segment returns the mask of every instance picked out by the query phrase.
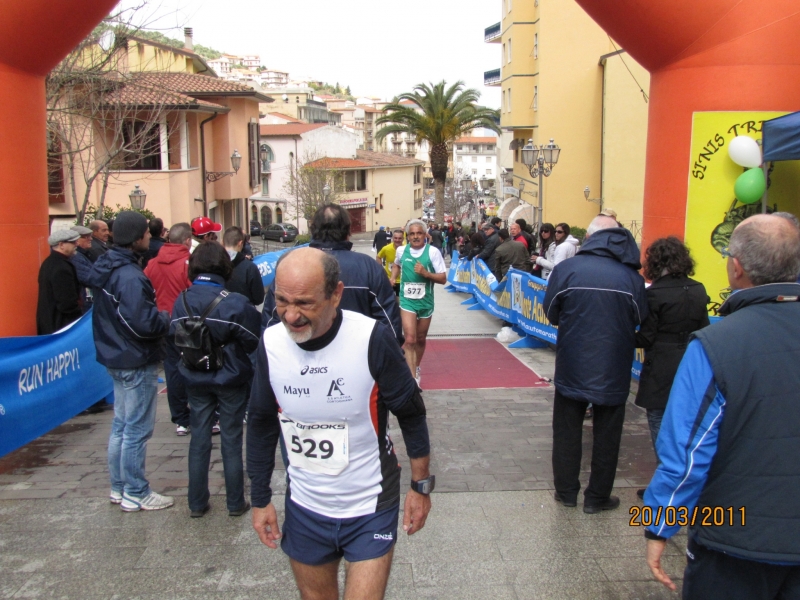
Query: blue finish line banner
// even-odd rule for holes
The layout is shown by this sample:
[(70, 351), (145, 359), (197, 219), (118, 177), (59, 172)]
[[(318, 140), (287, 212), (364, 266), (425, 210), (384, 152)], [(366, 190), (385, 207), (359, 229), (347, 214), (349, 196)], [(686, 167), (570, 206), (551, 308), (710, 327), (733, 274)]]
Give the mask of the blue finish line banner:
[(92, 312), (90, 311), (80, 319), (64, 330), (51, 335), (0, 339), (0, 456), (7, 454), (53, 429), (104, 398), (113, 399), (113, 383), (105, 368), (97, 362), (92, 331)]
[[(92, 329), (92, 311), (68, 327), (53, 335), (9, 338), (0, 338), (0, 456), (7, 454), (59, 426), (103, 398), (113, 401), (113, 383), (105, 368), (97, 362)], [(265, 287), (272, 283), (277, 260), (287, 249), (256, 256), (254, 262), (258, 267)]]
[[(452, 261), (447, 280), (456, 291), (473, 294), (474, 303), (493, 315), (512, 324), (517, 332), (525, 336), (522, 340), (513, 343), (512, 347), (530, 347), (543, 346), (542, 342), (556, 345), (558, 329), (546, 319), (543, 303), (547, 287), (547, 281), (521, 271), (510, 269), (502, 282), (498, 282), (483, 261), (479, 259)], [(644, 351), (637, 348), (632, 363), (632, 377), (637, 380), (641, 374)]]

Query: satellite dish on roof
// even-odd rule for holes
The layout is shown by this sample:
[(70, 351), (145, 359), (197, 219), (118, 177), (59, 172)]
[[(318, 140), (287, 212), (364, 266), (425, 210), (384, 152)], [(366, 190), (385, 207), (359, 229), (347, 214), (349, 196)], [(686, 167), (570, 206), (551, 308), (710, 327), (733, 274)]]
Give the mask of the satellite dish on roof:
[(288, 102), (288, 98), (289, 99), (287, 94), (284, 94), (283, 93), (282, 98), (284, 102)]

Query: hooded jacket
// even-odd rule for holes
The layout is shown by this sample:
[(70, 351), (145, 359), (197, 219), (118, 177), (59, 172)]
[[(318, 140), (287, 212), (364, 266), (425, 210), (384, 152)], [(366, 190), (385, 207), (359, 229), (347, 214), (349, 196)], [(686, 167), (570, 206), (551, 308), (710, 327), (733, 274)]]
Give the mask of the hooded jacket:
[(260, 305), (264, 302), (265, 295), (263, 281), (257, 265), (250, 260), (247, 260), (242, 252), (238, 252), (232, 261), (233, 267), (233, 271), (231, 277), (226, 286), (230, 291), (238, 293), (246, 297), (254, 307)]
[[(201, 372), (188, 369), (180, 361), (178, 367), (188, 387), (217, 386), (240, 386), (250, 382), (253, 376), (253, 363), (248, 355), (257, 349), (260, 337), (260, 314), (245, 296), (237, 293), (230, 293), (211, 312), (205, 320), (214, 342), (224, 346), (224, 365), (219, 371)], [(195, 278), (194, 283), (186, 292), (186, 300), (193, 314), (197, 316), (201, 315), (226, 285), (222, 277), (212, 274), (200, 274)], [(175, 329), (178, 321), (188, 317), (181, 297), (175, 301), (169, 332), (170, 338), (174, 340)]]
[(500, 239), (496, 229), (493, 228), (490, 235), (486, 236), (484, 244), (480, 249), (473, 249), (470, 253), (469, 258), (471, 259), (476, 257), (483, 260), (489, 269), (493, 272), (495, 271), (496, 261), (494, 254), (500, 243)]
[(636, 344), (635, 329), (647, 317), (648, 306), (643, 277), (638, 273), (640, 252), (632, 235), (624, 228), (611, 228), (598, 231), (591, 235), (574, 258), (556, 265), (549, 278), (544, 301), (545, 317), (559, 328), (554, 383), (559, 392), (569, 398), (604, 405), (621, 405), (627, 401), (630, 387), (631, 369)]
[(152, 258), (143, 272), (151, 281), (156, 291), (156, 301), (159, 310), (170, 313), (180, 292), (189, 287), (192, 283), (188, 278), (188, 261), (190, 257), (189, 249), (183, 244), (168, 243), (163, 245), (156, 256)]
[(553, 243), (548, 246), (545, 257), (539, 256), (536, 260), (536, 264), (542, 267), (542, 278), (548, 279), (555, 266), (568, 258), (574, 257), (580, 244), (579, 240), (569, 234), (566, 239), (560, 244)]
[(163, 358), (162, 343), (169, 326), (169, 313), (158, 311), (153, 285), (141, 269), (137, 255), (128, 248), (114, 247), (97, 259), (87, 281), (93, 289), (94, 300), (93, 327), (97, 361), (109, 368), (122, 369), (134, 369), (157, 362)]
[[(341, 274), (340, 278), (344, 285), (344, 291), (340, 305), (341, 309), (360, 313), (386, 324), (390, 329), (400, 345), (404, 344), (404, 337), (397, 300), (390, 282), (384, 270), (373, 257), (351, 251), (352, 243), (348, 241), (340, 242), (327, 242), (312, 240), (309, 246), (329, 253), (339, 262)], [(280, 321), (275, 309), (274, 282), (267, 291), (262, 312), (262, 331)]]

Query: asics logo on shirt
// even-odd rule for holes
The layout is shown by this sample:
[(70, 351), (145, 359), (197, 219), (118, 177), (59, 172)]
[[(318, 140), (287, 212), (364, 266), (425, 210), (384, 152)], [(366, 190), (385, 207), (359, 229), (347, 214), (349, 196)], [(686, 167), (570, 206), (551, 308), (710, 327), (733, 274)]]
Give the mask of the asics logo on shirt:
[(323, 367), (311, 367), (307, 365), (303, 367), (300, 373), (301, 376), (307, 374), (307, 373), (312, 375), (315, 374), (326, 374), (328, 369), (327, 366)]

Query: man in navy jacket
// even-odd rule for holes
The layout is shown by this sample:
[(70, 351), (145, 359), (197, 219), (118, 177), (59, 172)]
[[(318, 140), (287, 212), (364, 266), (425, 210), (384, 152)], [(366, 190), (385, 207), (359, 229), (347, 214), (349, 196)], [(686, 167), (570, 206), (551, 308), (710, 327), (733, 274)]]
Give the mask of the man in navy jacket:
[(154, 430), (156, 409), (158, 364), (163, 357), (163, 339), (169, 327), (169, 313), (157, 310), (154, 288), (140, 266), (141, 255), (148, 250), (150, 237), (146, 219), (141, 214), (131, 211), (122, 211), (114, 223), (115, 246), (97, 259), (87, 281), (92, 286), (94, 298), (93, 327), (97, 361), (106, 367), (113, 380), (115, 414), (109, 439), (108, 460), (111, 483), (110, 501), (128, 512), (168, 508), (173, 505), (173, 498), (153, 492), (145, 475), (146, 445)]
[(793, 222), (776, 215), (756, 215), (743, 221), (733, 232), (729, 247), (722, 251), (732, 292), (718, 312), (726, 318), (694, 333), (675, 377), (657, 442), (660, 463), (644, 495), (646, 517), (636, 521), (646, 526), (647, 562), (656, 579), (674, 591), (675, 587), (659, 561), (669, 538), (688, 525), (687, 563), (683, 584), (683, 599), (725, 598), (750, 600), (800, 597), (800, 512), (796, 494), (800, 477), (800, 339), (800, 286), (795, 281), (800, 268), (800, 232)]
[[(346, 209), (337, 204), (330, 203), (322, 206), (317, 210), (309, 224), (312, 239), (309, 245), (330, 254), (338, 261), (341, 271), (341, 279), (345, 285), (340, 308), (363, 314), (387, 325), (401, 347), (405, 343), (398, 303), (391, 284), (384, 271), (373, 258), (361, 253), (352, 251), (352, 244), (349, 240), (351, 227), (350, 219)], [(267, 291), (262, 312), (262, 331), (280, 322), (275, 305), (274, 290), (275, 286), (274, 282)]]
[(614, 481), (636, 342), (635, 331), (647, 314), (648, 306), (643, 277), (638, 273), (640, 252), (631, 233), (617, 226), (615, 219), (600, 215), (592, 221), (587, 231), (587, 239), (577, 255), (556, 265), (550, 276), (543, 308), (548, 320), (559, 328), (556, 359), (552, 457), (556, 500), (566, 506), (576, 506), (580, 489), (579, 476), (581, 460), (583, 422), (588, 403), (593, 405), (593, 445), (590, 481), (584, 493), (584, 512), (591, 514), (619, 507), (619, 498), (610, 495)]

